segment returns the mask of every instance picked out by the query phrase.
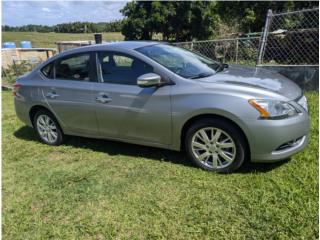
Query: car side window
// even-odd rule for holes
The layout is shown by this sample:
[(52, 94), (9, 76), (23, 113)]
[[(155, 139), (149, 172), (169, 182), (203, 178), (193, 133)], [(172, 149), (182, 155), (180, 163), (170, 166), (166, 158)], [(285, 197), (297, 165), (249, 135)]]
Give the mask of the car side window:
[(52, 78), (53, 76), (53, 63), (50, 63), (48, 64), (41, 69), (42, 74), (46, 77), (48, 78)]
[(153, 67), (145, 63), (137, 58), (120, 53), (106, 52), (98, 52), (98, 73), (100, 76), (102, 82), (107, 83), (121, 84), (132, 85), (136, 85), (138, 77), (144, 74), (149, 73), (153, 73)]
[(133, 62), (133, 58), (128, 57), (120, 55), (113, 55), (113, 58), (116, 66), (119, 67), (131, 67)]
[(90, 56), (89, 52), (84, 54), (75, 55), (68, 57), (67, 57), (57, 61), (55, 65), (55, 79), (69, 80), (82, 81), (90, 81)]

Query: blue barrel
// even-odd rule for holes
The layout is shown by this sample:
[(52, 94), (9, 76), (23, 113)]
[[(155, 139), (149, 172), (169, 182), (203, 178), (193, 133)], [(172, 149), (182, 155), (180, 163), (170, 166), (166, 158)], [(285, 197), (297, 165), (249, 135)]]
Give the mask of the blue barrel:
[(32, 45), (30, 41), (21, 41), (20, 43), (20, 47), (23, 48), (32, 48)]
[(3, 44), (3, 48), (16, 48), (16, 46), (14, 42), (4, 42)]

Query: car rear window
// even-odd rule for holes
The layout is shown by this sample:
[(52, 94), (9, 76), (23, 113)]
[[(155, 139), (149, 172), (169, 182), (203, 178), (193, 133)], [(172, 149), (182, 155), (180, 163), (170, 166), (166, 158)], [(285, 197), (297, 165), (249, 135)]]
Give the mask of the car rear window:
[(72, 56), (68, 56), (58, 61), (55, 66), (55, 78), (58, 79), (67, 80), (86, 81), (90, 81), (89, 74), (90, 76), (90, 54), (88, 53), (84, 53), (86, 54), (81, 54)]
[(52, 78), (53, 74), (53, 63), (50, 63), (48, 64), (41, 69), (42, 74), (48, 78)]

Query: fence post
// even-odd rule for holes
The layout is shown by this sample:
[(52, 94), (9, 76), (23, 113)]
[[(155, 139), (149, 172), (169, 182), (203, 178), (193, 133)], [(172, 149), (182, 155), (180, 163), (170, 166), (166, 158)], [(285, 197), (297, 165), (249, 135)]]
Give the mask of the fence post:
[(270, 26), (271, 19), (273, 14), (271, 9), (269, 9), (267, 14), (265, 26), (263, 32), (261, 39), (260, 50), (259, 48), (259, 53), (257, 61), (257, 65), (260, 65), (262, 62), (264, 55), (265, 49), (267, 42), (267, 38)]
[(16, 76), (19, 76), (21, 74), (18, 74), (18, 72), (16, 64), (16, 60), (14, 58), (13, 60), (13, 68)]
[(237, 65), (238, 63), (238, 50), (239, 44), (239, 40), (237, 37), (236, 44), (236, 58), (235, 61)]

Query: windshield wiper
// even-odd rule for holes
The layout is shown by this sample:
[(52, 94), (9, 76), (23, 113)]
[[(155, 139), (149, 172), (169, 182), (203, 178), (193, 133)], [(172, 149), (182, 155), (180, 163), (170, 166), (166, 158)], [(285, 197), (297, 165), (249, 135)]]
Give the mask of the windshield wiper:
[(208, 77), (213, 75), (213, 73), (208, 73), (210, 74), (206, 73), (203, 73), (195, 75), (187, 78), (190, 79), (196, 79)]
[(225, 63), (221, 63), (218, 67), (216, 71), (217, 72), (223, 71), (224, 69), (229, 67), (229, 65)]

